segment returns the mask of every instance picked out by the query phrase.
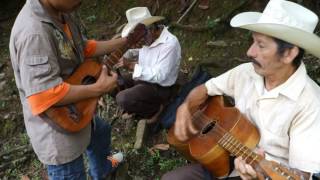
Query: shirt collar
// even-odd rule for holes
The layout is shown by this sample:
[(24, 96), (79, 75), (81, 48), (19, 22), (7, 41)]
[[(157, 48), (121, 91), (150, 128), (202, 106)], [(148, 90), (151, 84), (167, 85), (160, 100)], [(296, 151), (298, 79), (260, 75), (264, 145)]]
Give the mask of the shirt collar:
[(163, 29), (160, 35), (149, 47), (151, 48), (163, 43), (165, 43), (169, 37), (169, 32), (167, 27), (163, 27)]
[(302, 92), (306, 84), (307, 78), (307, 74), (305, 66), (303, 62), (302, 62), (298, 69), (296, 70), (294, 74), (292, 74), (288, 80), (282, 85), (284, 85), (280, 92), (282, 95), (286, 96), (291, 99), (296, 101)]
[(301, 64), (295, 72), (282, 84), (268, 92), (268, 93), (265, 97), (264, 95), (263, 97), (264, 87), (264, 78), (256, 73), (255, 72), (253, 68), (253, 72), (252, 76), (255, 81), (255, 86), (259, 96), (263, 96), (262, 99), (263, 98), (275, 98), (279, 96), (279, 94), (281, 94), (295, 101), (296, 101), (302, 92), (306, 84), (307, 75), (305, 66), (303, 62)]
[(38, 20), (39, 19), (41, 21), (52, 23), (53, 23), (53, 22), (47, 11), (45, 9), (40, 2), (40, 0), (28, 0), (27, 3), (28, 1), (31, 10)]
[[(59, 23), (53, 20), (49, 14), (40, 2), (40, 0), (28, 0), (29, 5), (31, 10), (37, 19), (42, 22), (49, 23), (53, 25), (62, 32), (63, 32), (63, 26)], [(67, 22), (65, 13), (63, 16)]]

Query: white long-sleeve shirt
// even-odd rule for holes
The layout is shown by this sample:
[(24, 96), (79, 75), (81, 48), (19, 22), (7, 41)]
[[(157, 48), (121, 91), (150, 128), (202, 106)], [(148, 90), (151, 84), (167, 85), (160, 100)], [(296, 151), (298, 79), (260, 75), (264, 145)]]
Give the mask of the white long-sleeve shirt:
[(138, 57), (138, 63), (135, 65), (133, 73), (133, 80), (139, 80), (144, 81), (152, 83), (156, 83), (164, 87), (173, 85), (176, 81), (178, 75), (180, 63), (181, 55), (181, 48), (178, 39), (174, 35), (170, 33), (166, 27), (164, 27), (158, 39), (149, 46), (144, 46), (140, 49), (131, 49), (127, 51), (124, 55), (125, 58), (130, 59)]

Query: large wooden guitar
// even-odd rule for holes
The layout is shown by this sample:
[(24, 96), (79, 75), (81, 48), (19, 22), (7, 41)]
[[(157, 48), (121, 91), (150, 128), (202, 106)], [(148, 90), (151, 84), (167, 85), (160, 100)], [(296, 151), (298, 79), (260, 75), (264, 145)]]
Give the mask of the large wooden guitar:
[[(91, 121), (93, 117), (97, 104), (99, 97), (96, 97), (80, 101), (76, 103), (63, 106), (54, 106), (45, 111), (44, 115), (50, 117), (48, 123), (54, 127), (58, 130), (65, 133), (74, 133), (79, 131), (88, 125)], [(132, 46), (139, 42), (145, 35), (147, 31), (145, 25), (139, 23), (128, 37), (128, 44), (122, 48), (119, 49), (111, 53), (107, 59), (101, 63), (97, 61), (91, 60), (87, 60), (79, 66), (76, 70), (65, 82), (69, 83), (73, 85), (77, 85), (90, 84), (95, 82), (98, 78), (100, 74), (103, 64), (105, 64), (110, 71), (113, 67), (127, 50)]]
[(227, 176), (230, 171), (230, 160), (231, 156), (242, 157), (249, 164), (253, 166), (258, 173), (258, 178), (261, 180), (269, 179), (278, 180), (301, 180), (299, 173), (275, 162), (266, 160), (260, 155), (254, 152), (253, 150), (259, 142), (260, 136), (258, 131), (254, 125), (242, 115), (238, 109), (227, 104), (222, 96), (213, 96), (207, 103), (205, 108), (196, 112), (193, 117), (193, 124), (200, 130), (199, 133), (185, 142), (181, 142), (173, 134), (174, 126), (170, 129), (167, 135), (168, 142), (184, 155), (188, 159), (192, 161), (197, 161), (207, 168), (215, 177), (222, 177)]

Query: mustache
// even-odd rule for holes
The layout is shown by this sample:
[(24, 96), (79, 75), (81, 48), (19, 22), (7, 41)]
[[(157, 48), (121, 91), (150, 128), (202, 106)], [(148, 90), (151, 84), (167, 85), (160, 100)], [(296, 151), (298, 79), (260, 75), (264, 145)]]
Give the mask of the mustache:
[(249, 62), (251, 62), (256, 65), (260, 67), (262, 67), (262, 66), (259, 62), (254, 59), (250, 57), (249, 57), (245, 59)]

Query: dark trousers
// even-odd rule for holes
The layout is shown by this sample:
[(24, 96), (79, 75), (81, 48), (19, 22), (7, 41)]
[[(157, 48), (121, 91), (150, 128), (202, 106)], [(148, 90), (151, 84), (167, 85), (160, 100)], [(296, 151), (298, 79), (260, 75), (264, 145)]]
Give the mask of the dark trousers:
[(133, 113), (137, 115), (145, 118), (149, 118), (159, 111), (160, 105), (164, 103), (170, 99), (171, 91), (172, 87), (163, 87), (157, 84), (150, 83), (142, 81), (136, 81), (132, 80), (130, 76), (124, 76), (125, 84), (127, 88), (119, 92), (116, 96), (116, 101), (119, 106), (125, 111), (129, 113)]

